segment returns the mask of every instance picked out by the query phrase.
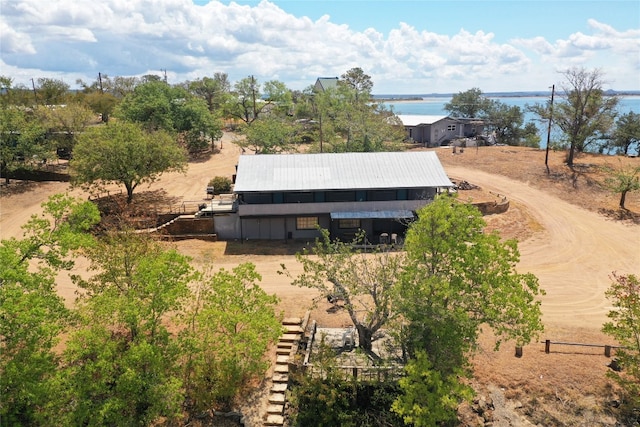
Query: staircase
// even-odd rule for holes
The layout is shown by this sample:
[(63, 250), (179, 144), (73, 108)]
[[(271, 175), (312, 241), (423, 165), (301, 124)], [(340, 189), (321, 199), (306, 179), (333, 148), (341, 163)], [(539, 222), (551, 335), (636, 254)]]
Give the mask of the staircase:
[(271, 380), (272, 384), (269, 395), (266, 419), (264, 426), (275, 426), (279, 427), (284, 426), (285, 421), (284, 414), (284, 410), (286, 402), (286, 393), (288, 389), (289, 381), (289, 362), (293, 360), (298, 350), (300, 342), (303, 336), (310, 313), (307, 312), (304, 319), (296, 318), (285, 318), (282, 323), (285, 330), (276, 347), (276, 362)]

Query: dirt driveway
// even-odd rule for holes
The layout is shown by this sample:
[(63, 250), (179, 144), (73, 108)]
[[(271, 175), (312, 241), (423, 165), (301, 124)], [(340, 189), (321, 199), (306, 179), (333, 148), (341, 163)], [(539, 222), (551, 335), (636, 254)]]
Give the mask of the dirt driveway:
[(544, 229), (520, 244), (521, 260), (518, 269), (522, 272), (532, 272), (539, 278), (541, 286), (546, 292), (542, 307), (545, 323), (550, 323), (599, 329), (605, 320), (609, 307), (603, 293), (610, 285), (609, 276), (613, 270), (624, 274), (640, 272), (640, 227), (609, 220), (595, 213), (577, 207), (526, 184), (500, 176), (466, 168), (446, 167), (447, 173), (452, 177), (463, 178), (486, 189), (504, 194), (511, 200), (522, 204)]

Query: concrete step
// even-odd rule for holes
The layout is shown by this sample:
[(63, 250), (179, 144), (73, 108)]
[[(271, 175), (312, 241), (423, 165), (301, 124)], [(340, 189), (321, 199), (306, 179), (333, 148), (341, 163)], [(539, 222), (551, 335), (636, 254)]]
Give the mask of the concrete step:
[(279, 341), (277, 344), (277, 348), (288, 348), (290, 349), (294, 347), (294, 344), (291, 342), (283, 342)]
[(285, 393), (288, 388), (288, 384), (286, 383), (274, 383), (271, 389), (272, 394), (273, 393)]
[(289, 356), (292, 352), (292, 348), (290, 345), (289, 347), (285, 347), (279, 348), (276, 349), (276, 355), (284, 355)]
[(290, 358), (288, 354), (286, 355), (277, 355), (276, 360), (276, 364), (286, 364), (289, 362)]
[(270, 403), (268, 404), (283, 404), (284, 406), (285, 400), (285, 394), (283, 393), (270, 393), (268, 402)]
[(291, 343), (301, 338), (301, 335), (299, 334), (285, 334), (280, 338), (280, 342)]
[(264, 425), (267, 426), (282, 426), (284, 423), (284, 416), (280, 415), (269, 414), (266, 420)]
[(297, 317), (290, 317), (292, 318), (287, 318), (283, 319), (282, 324), (285, 325), (300, 325), (302, 321), (303, 320)]
[(274, 373), (272, 376), (272, 381), (275, 383), (288, 383), (289, 376), (285, 373)]
[(284, 411), (284, 405), (282, 404), (269, 404), (267, 408), (267, 413), (270, 414), (278, 415), (282, 415)]
[(276, 364), (274, 371), (276, 373), (287, 373), (289, 372), (289, 368), (288, 364)]
[(297, 333), (302, 334), (304, 331), (300, 325), (284, 325), (285, 333), (289, 334), (290, 333)]

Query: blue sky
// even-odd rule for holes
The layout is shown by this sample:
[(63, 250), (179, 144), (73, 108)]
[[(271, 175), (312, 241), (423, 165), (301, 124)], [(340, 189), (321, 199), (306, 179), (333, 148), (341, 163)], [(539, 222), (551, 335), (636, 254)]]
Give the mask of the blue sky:
[[(346, 25), (359, 32), (371, 27), (385, 34), (403, 22), (420, 29), (451, 35), (462, 29), (472, 32), (482, 31), (495, 33), (497, 42), (505, 42), (514, 37), (533, 37), (541, 35), (550, 40), (567, 37), (572, 31), (588, 31), (588, 19), (594, 18), (614, 26), (618, 29), (640, 29), (640, 2), (633, 0), (616, 1), (540, 0), (531, 1), (517, 0), (484, 1), (478, 0), (449, 0), (445, 1), (417, 0), (408, 1), (398, 0), (325, 0), (321, 1), (305, 0), (271, 1), (285, 11), (296, 16), (309, 16), (313, 21), (329, 14), (333, 23)], [(255, 6), (261, 2), (255, 0), (249, 1), (235, 0), (237, 4)], [(205, 5), (211, 0), (194, 0), (195, 4)]]
[(477, 87), (486, 92), (541, 90), (562, 82), (562, 71), (575, 67), (600, 68), (610, 88), (621, 90), (640, 90), (640, 0), (608, 1), (513, 1), (441, 0), (386, 1), (290, 0), (286, 1), (148, 0), (0, 0), (0, 74), (14, 77), (14, 82), (25, 84), (38, 77), (59, 78), (74, 86), (76, 79), (93, 82), (99, 72), (112, 76), (158, 74), (166, 70), (169, 81), (175, 83), (226, 72), (232, 82), (252, 74), (261, 81), (280, 80), (293, 89), (303, 89), (313, 83), (318, 76), (338, 76), (357, 65), (373, 78), (375, 93), (450, 93)]

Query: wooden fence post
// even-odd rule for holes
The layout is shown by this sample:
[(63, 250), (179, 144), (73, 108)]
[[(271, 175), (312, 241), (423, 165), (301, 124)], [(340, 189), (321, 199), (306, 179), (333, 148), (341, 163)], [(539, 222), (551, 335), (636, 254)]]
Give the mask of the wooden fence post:
[(604, 348), (604, 355), (607, 357), (611, 357), (611, 346), (609, 345), (605, 345)]
[(522, 357), (523, 351), (522, 347), (517, 346), (515, 349), (515, 357), (519, 357), (518, 358)]
[(545, 342), (545, 353), (550, 353), (550, 347), (551, 341), (547, 339)]

